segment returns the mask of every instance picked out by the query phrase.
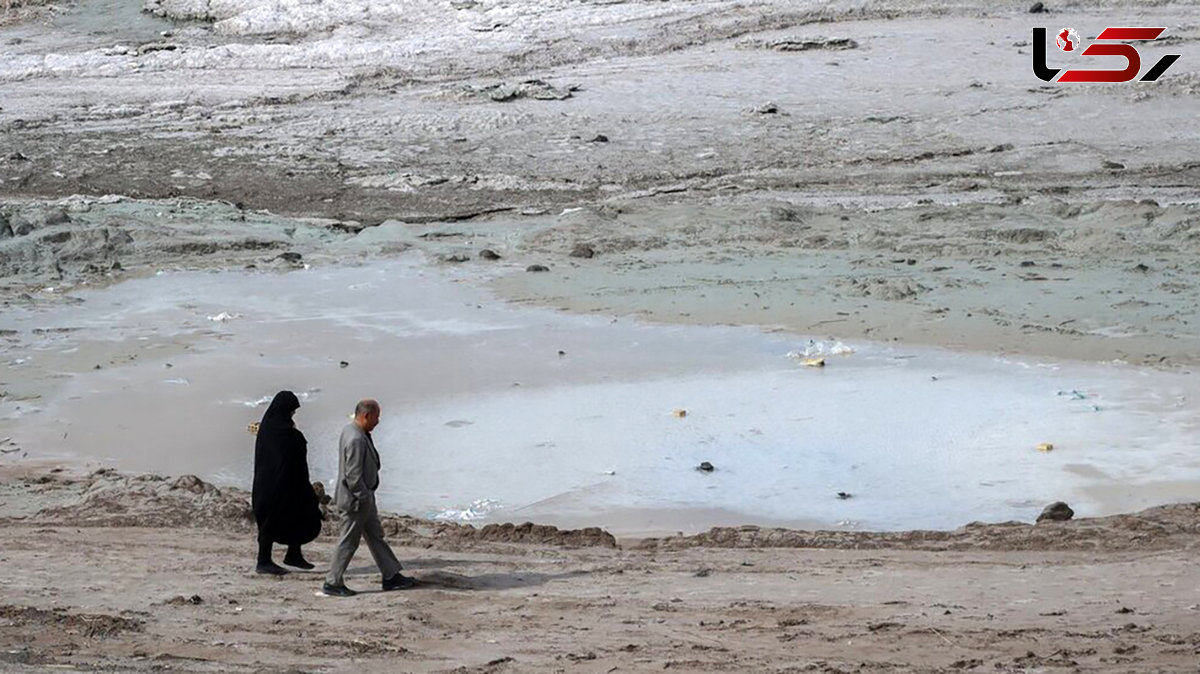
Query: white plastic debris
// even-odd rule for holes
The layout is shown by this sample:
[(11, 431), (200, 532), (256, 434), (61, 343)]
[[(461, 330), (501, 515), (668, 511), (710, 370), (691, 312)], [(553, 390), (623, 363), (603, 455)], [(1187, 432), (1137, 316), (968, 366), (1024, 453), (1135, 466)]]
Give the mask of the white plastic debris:
[(790, 351), (787, 355), (788, 358), (805, 360), (818, 357), (848, 355), (854, 353), (854, 350), (839, 341), (827, 342), (819, 342), (814, 340), (810, 340), (804, 349)]
[(228, 322), (241, 316), (238, 314), (231, 314), (227, 312), (222, 312), (218, 314), (206, 317), (211, 321), (216, 322)]
[(487, 518), (492, 513), (503, 508), (499, 501), (491, 499), (482, 499), (472, 502), (466, 509), (446, 509), (433, 515), (432, 519), (442, 521), (459, 521), (464, 522), (475, 521)]

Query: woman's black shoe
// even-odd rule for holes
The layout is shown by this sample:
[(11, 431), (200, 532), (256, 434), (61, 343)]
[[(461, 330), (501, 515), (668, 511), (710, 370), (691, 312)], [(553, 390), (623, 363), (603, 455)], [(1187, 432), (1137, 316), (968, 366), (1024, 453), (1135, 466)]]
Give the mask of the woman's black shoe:
[(288, 556), (283, 559), (283, 563), (286, 565), (301, 569), (308, 570), (314, 569), (316, 566), (306, 560), (302, 556), (294, 557)]
[(256, 572), (260, 574), (273, 575), (285, 575), (290, 572), (280, 566), (272, 562), (268, 563), (261, 563), (256, 566)]

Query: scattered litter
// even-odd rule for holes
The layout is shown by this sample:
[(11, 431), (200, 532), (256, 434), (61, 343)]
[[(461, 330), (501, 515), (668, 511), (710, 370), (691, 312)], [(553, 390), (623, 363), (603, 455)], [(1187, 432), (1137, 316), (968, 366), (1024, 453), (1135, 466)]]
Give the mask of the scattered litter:
[(252, 422), (247, 425), (247, 431), (253, 435), (257, 435), (260, 427), (260, 422)]
[(678, 418), (682, 418), (686, 417), (688, 413), (686, 409), (679, 408), (672, 411), (672, 415)]
[(491, 499), (481, 499), (473, 502), (465, 509), (446, 509), (433, 515), (431, 519), (439, 521), (460, 521), (464, 522), (481, 520), (487, 518), (494, 512), (504, 507), (499, 501)]
[(1072, 390), (1068, 392), (1060, 390), (1057, 393), (1058, 396), (1069, 396), (1075, 400), (1083, 400), (1088, 399), (1086, 395), (1076, 390)]
[(231, 314), (227, 312), (222, 312), (216, 315), (208, 316), (207, 319), (214, 322), (227, 322), (241, 317), (239, 314)]
[(787, 357), (795, 359), (809, 359), (827, 356), (836, 356), (853, 354), (854, 350), (839, 341), (827, 342), (820, 342), (810, 339), (805, 348), (801, 350), (795, 350), (788, 353)]
[(616, 472), (615, 470), (606, 470), (602, 472), (604, 473), (602, 474), (609, 476), (615, 476)]
[(1043, 452), (1048, 452), (1053, 451), (1054, 447), (1053, 443), (1043, 442), (1044, 443), (1039, 443), (1036, 447), (1037, 450)]
[(164, 380), (164, 383), (172, 384), (187, 385), (191, 382), (186, 378), (174, 378)]
[(697, 466), (696, 470), (703, 472), (713, 472), (716, 468), (710, 462), (704, 461)]

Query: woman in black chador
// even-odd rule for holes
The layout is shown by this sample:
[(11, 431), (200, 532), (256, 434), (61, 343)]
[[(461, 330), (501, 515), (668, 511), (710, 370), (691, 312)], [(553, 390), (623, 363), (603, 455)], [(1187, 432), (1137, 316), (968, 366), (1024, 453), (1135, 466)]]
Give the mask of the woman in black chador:
[(260, 423), (256, 438), (252, 505), (258, 528), (259, 549), (256, 569), (258, 573), (281, 575), (288, 572), (272, 560), (272, 544), (277, 543), (289, 546), (283, 562), (290, 566), (306, 569), (315, 568), (302, 557), (301, 546), (315, 539), (321, 529), (321, 513), (316, 494), (310, 481), (307, 460), (307, 443), (302, 433), (294, 426), (293, 415), (300, 406), (298, 398), (290, 391), (280, 391), (274, 398)]

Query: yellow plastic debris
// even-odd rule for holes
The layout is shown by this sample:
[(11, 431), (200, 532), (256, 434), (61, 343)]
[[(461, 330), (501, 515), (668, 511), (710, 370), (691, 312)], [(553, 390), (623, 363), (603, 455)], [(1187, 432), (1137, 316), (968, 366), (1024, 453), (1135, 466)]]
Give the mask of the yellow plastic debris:
[(672, 415), (678, 418), (682, 418), (687, 416), (687, 410), (683, 409), (676, 409), (672, 411)]
[(1054, 450), (1054, 446), (1052, 443), (1042, 442), (1044, 443), (1039, 443), (1036, 447), (1037, 450), (1043, 452), (1048, 452)]
[(803, 365), (810, 367), (825, 367), (825, 358), (810, 358), (802, 361)]
[(247, 425), (247, 430), (250, 434), (255, 435), (258, 433), (260, 424), (259, 422), (252, 422)]

